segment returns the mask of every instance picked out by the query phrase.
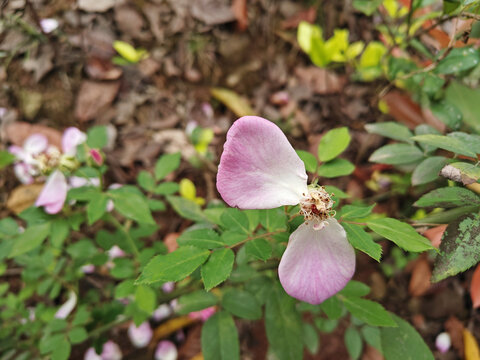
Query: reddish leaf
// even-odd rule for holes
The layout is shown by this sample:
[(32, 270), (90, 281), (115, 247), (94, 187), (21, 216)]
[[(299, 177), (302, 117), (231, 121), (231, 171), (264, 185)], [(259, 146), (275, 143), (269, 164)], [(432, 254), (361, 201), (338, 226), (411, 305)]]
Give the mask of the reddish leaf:
[(480, 307), (480, 265), (477, 265), (477, 266), (474, 272), (470, 286), (470, 293), (473, 305), (473, 308), (477, 308)]
[(297, 28), (300, 22), (305, 21), (310, 23), (314, 23), (317, 14), (316, 9), (315, 7), (311, 7), (306, 10), (301, 11), (297, 13), (291, 17), (283, 21), (281, 25), (283, 29), (292, 29)]
[(396, 120), (402, 123), (412, 129), (421, 124), (425, 123), (420, 106), (411, 100), (409, 96), (397, 90), (393, 90), (386, 94), (383, 98), (387, 105), (389, 110), (389, 114), (393, 116)]
[(115, 80), (119, 78), (122, 74), (122, 70), (118, 67), (114, 67), (110, 60), (106, 60), (96, 57), (91, 57), (88, 61), (85, 67), (85, 71), (90, 78), (98, 80)]
[(60, 149), (61, 147), (61, 143), (62, 133), (55, 129), (42, 125), (37, 124), (33, 125), (25, 122), (15, 122), (10, 124), (6, 128), (6, 136), (9, 141), (13, 144), (18, 146), (22, 146), (24, 142), (30, 135), (35, 134), (41, 134), (47, 137), (50, 144), (54, 145)]
[(244, 31), (246, 30), (248, 26), (247, 7), (247, 0), (233, 0), (232, 5), (232, 11), (237, 21), (237, 27), (239, 31)]
[(169, 253), (172, 252), (178, 248), (177, 239), (180, 235), (180, 233), (175, 233), (177, 232), (173, 233), (170, 233), (165, 236), (164, 241)]
[(439, 248), (441, 243), (441, 241), (443, 234), (447, 227), (447, 225), (441, 225), (433, 228), (427, 229), (422, 235), (429, 239), (434, 247)]
[(422, 296), (426, 294), (430, 288), (431, 284), (430, 280), (432, 273), (430, 265), (428, 261), (424, 258), (419, 258), (416, 262), (412, 271), (412, 275), (410, 281), (408, 290), (411, 296)]
[(455, 316), (451, 316), (445, 323), (445, 328), (449, 334), (451, 338), (452, 342), (452, 346), (457, 350), (461, 358), (463, 358), (464, 349), (463, 340), (463, 331), (464, 327), (462, 323)]

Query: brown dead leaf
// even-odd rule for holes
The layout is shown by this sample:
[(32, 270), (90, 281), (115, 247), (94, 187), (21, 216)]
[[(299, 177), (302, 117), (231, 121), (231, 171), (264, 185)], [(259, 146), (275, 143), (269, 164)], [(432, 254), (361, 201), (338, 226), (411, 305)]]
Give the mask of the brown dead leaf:
[(393, 90), (386, 94), (382, 99), (387, 105), (389, 110), (388, 113), (394, 117), (398, 121), (402, 123), (412, 129), (421, 124), (425, 123), (425, 120), (422, 114), (422, 111), (419, 105), (412, 101), (409, 96), (397, 90)]
[(6, 126), (5, 133), (8, 141), (17, 146), (22, 146), (24, 142), (30, 135), (35, 134), (41, 134), (47, 137), (50, 144), (54, 145), (60, 149), (61, 147), (61, 143), (62, 133), (57, 130), (43, 125), (38, 124), (34, 124), (34, 125), (24, 122), (17, 121), (19, 122), (14, 122)]
[(98, 82), (85, 80), (81, 85), (78, 95), (75, 111), (75, 116), (79, 121), (84, 122), (94, 119), (97, 116), (111, 104), (116, 96), (120, 86), (120, 81), (110, 82)]
[(470, 286), (470, 295), (472, 300), (473, 306), (474, 309), (480, 307), (480, 265), (477, 265), (472, 278)]
[(37, 50), (26, 59), (23, 63), (23, 68), (27, 71), (33, 72), (34, 76), (35, 82), (39, 82), (53, 67), (53, 63), (54, 53), (53, 49), (50, 45), (46, 44), (37, 48)]
[(427, 293), (430, 288), (431, 284), (430, 280), (432, 273), (430, 264), (427, 259), (423, 258), (419, 258), (416, 262), (412, 271), (412, 276), (411, 276), (408, 290), (411, 296), (422, 296)]
[(441, 243), (441, 241), (443, 234), (447, 227), (447, 225), (440, 225), (429, 229), (424, 232), (423, 235), (424, 236), (429, 239), (431, 243), (434, 247), (439, 248)]
[(163, 241), (167, 248), (169, 253), (174, 251), (178, 248), (177, 239), (180, 235), (180, 233), (170, 233), (166, 235)]
[(480, 350), (477, 341), (470, 331), (464, 328), (463, 333), (463, 338), (465, 349), (464, 347), (465, 353), (465, 360), (480, 360)]
[(384, 360), (384, 358), (382, 354), (375, 348), (367, 344), (364, 351), (361, 359), (364, 360)]
[(451, 316), (445, 323), (445, 328), (451, 337), (452, 345), (457, 351), (461, 357), (463, 357), (464, 349), (464, 344), (463, 333), (464, 327), (462, 323), (455, 316)]
[(298, 67), (295, 69), (295, 73), (300, 82), (304, 85), (308, 87), (315, 93), (323, 95), (339, 93), (343, 88), (346, 82), (346, 78), (338, 75), (325, 69), (311, 66), (309, 67)]
[(158, 326), (154, 331), (154, 341), (151, 342), (151, 344), (156, 342), (156, 341), (169, 336), (170, 335), (183, 328), (188, 326), (198, 320), (193, 319), (185, 315), (186, 316), (181, 316), (167, 321)]
[(115, 80), (119, 78), (123, 73), (122, 69), (116, 67), (112, 64), (110, 60), (107, 60), (96, 57), (91, 57), (87, 62), (85, 67), (85, 71), (91, 79), (100, 80)]
[(29, 185), (21, 185), (14, 189), (11, 193), (7, 201), (6, 207), (17, 215), (34, 204), (41, 191), (43, 188), (43, 184), (31, 184)]
[(111, 8), (115, 5), (116, 0), (78, 0), (77, 4), (79, 9), (82, 10), (89, 12), (105, 12)]
[(142, 16), (132, 7), (128, 5), (120, 5), (120, 6), (115, 7), (114, 17), (115, 15), (115, 21), (121, 32), (127, 34), (135, 39), (146, 40), (152, 36), (144, 30), (145, 22)]
[(255, 115), (254, 111), (249, 104), (247, 99), (239, 95), (235, 92), (229, 89), (221, 88), (216, 87), (211, 89), (211, 93), (214, 98), (221, 102), (239, 117), (249, 115)]
[(197, 0), (192, 2), (191, 9), (191, 14), (194, 18), (203, 22), (209, 25), (217, 25), (226, 23), (231, 22), (236, 20), (235, 15), (232, 10), (228, 2), (224, 0)]
[(161, 64), (152, 58), (148, 57), (140, 62), (138, 65), (139, 70), (145, 78), (149, 78), (150, 77), (154, 74), (161, 68)]
[(286, 30), (287, 29), (292, 29), (297, 28), (300, 23), (300, 22), (305, 21), (313, 24), (316, 18), (317, 12), (315, 7), (311, 7), (306, 10), (301, 11), (295, 14), (291, 17), (282, 22), (281, 27)]
[(231, 8), (237, 21), (237, 27), (239, 31), (244, 31), (246, 30), (248, 26), (247, 7), (247, 0), (233, 0)]

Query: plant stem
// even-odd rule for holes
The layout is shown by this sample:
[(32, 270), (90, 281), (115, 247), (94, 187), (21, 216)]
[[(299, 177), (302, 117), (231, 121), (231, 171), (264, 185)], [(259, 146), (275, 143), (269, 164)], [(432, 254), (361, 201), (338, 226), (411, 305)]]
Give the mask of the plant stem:
[(131, 220), (127, 220), (123, 226), (113, 215), (109, 214), (108, 220), (114, 225), (114, 226), (125, 234), (127, 240), (135, 255), (135, 258), (139, 259), (138, 258), (140, 254), (138, 249), (134, 241), (129, 232), (129, 230), (132, 224)]
[(250, 236), (243, 240), (239, 242), (232, 245), (228, 246), (228, 248), (233, 248), (237, 246), (245, 243), (252, 240), (259, 238), (267, 237), (270, 236), (285, 232), (286, 230), (281, 229), (283, 230), (278, 230), (257, 235)]

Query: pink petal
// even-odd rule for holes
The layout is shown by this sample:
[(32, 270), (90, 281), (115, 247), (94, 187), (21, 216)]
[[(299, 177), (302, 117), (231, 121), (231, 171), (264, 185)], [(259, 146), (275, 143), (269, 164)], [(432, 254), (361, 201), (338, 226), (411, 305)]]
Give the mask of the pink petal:
[(441, 332), (436, 338), (435, 343), (436, 347), (441, 353), (445, 353), (450, 349), (451, 345), (451, 339), (449, 333), (445, 332)]
[(35, 207), (44, 206), (46, 212), (50, 214), (55, 214), (59, 212), (62, 208), (66, 198), (67, 192), (67, 184), (66, 179), (62, 172), (56, 169), (49, 177), (40, 194), (35, 203)]
[(166, 340), (162, 340), (158, 345), (154, 355), (155, 360), (176, 360), (178, 356), (178, 352), (176, 347), (174, 343), (170, 341)]
[(96, 353), (95, 349), (92, 347), (90, 347), (86, 352), (84, 356), (84, 360), (102, 360), (102, 357)]
[(334, 218), (329, 218), (324, 228), (320, 230), (313, 230), (313, 223), (300, 225), (295, 232), (291, 234), (287, 248), (283, 255), (278, 268), (280, 281), (286, 292), (293, 297), (312, 304), (318, 304), (340, 291), (353, 276), (355, 269), (355, 251), (348, 241), (344, 229)]
[(101, 357), (102, 360), (121, 360), (123, 356), (120, 347), (114, 342), (110, 340), (109, 339), (103, 346)]
[(26, 139), (23, 145), (24, 150), (29, 154), (35, 155), (39, 154), (43, 152), (47, 149), (48, 145), (48, 140), (46, 136), (39, 134), (33, 134)]
[(76, 153), (76, 149), (79, 144), (81, 144), (87, 140), (86, 134), (82, 132), (78, 129), (74, 127), (69, 127), (71, 128), (67, 128), (63, 134), (62, 141), (62, 149), (63, 153), (69, 155), (74, 156)]
[(77, 296), (75, 292), (71, 291), (68, 299), (57, 311), (55, 315), (55, 318), (61, 319), (65, 319), (72, 312), (75, 307), (77, 303)]
[(307, 193), (307, 177), (304, 164), (298, 156), (279, 127), (267, 120), (256, 116), (246, 116), (237, 120), (228, 131), (223, 153), (219, 165), (217, 179), (217, 189), (227, 204), (244, 209), (263, 209), (274, 208), (284, 205), (297, 205), (303, 193)]
[(29, 170), (29, 165), (28, 165), (24, 163), (18, 163), (14, 165), (14, 172), (16, 176), (20, 181), (21, 183), (26, 184), (32, 184), (34, 180)]
[(100, 166), (103, 164), (103, 158), (99, 151), (96, 149), (91, 149), (89, 153), (92, 158), (97, 165)]
[(128, 329), (128, 334), (129, 338), (133, 345), (137, 348), (142, 348), (147, 346), (152, 338), (153, 334), (152, 328), (151, 328), (149, 322), (145, 322), (136, 327), (134, 323), (131, 323)]

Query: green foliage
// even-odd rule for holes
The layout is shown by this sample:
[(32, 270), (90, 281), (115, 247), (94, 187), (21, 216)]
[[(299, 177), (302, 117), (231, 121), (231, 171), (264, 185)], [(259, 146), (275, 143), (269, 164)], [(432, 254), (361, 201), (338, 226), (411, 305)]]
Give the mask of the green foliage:
[(187, 314), (191, 312), (198, 311), (202, 310), (215, 305), (218, 303), (218, 299), (213, 293), (199, 290), (180, 297), (178, 303), (179, 307), (177, 311), (180, 314)]
[(344, 337), (344, 341), (348, 352), (351, 358), (355, 360), (359, 358), (362, 352), (363, 344), (362, 339), (359, 332), (355, 329), (351, 327), (345, 331)]
[(239, 346), (238, 333), (234, 322), (232, 316), (225, 312), (220, 311), (208, 319), (202, 327), (201, 341), (203, 354), (206, 359), (219, 360), (235, 360), (240, 358), (240, 351)]
[(201, 274), (204, 284), (206, 290), (208, 291), (214, 287), (218, 285), (224, 281), (228, 278), (232, 270), (235, 255), (232, 250), (227, 248), (223, 248), (212, 252), (207, 262), (201, 266)]
[(160, 157), (156, 163), (154, 173), (157, 181), (162, 180), (169, 174), (176, 170), (180, 166), (181, 154), (179, 153), (172, 154), (167, 154)]
[(395, 322), (392, 318), (390, 314), (379, 304), (375, 302), (369, 300), (353, 297), (342, 297), (343, 302), (346, 308), (350, 311), (352, 315), (370, 325), (375, 326), (389, 327), (393, 326), (393, 327), (397, 326)]
[(259, 319), (262, 315), (262, 311), (260, 305), (253, 295), (247, 291), (235, 289), (230, 289), (225, 292), (222, 298), (222, 306), (228, 311), (234, 315), (245, 319), (254, 320)]
[(320, 161), (325, 162), (332, 160), (344, 151), (348, 146), (351, 140), (351, 137), (346, 127), (342, 127), (328, 131), (321, 139), (318, 148), (318, 157)]

